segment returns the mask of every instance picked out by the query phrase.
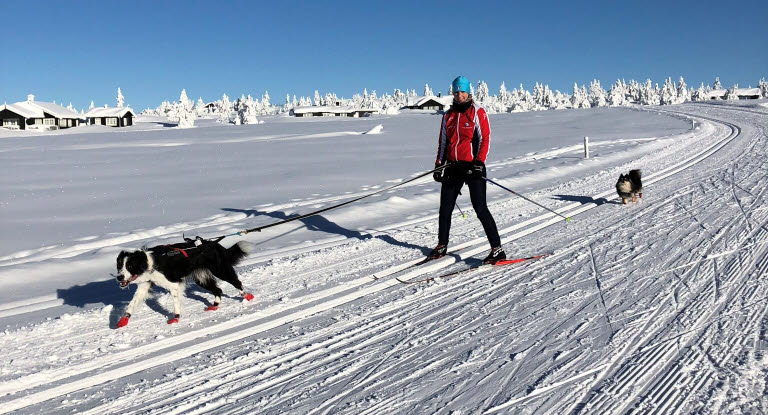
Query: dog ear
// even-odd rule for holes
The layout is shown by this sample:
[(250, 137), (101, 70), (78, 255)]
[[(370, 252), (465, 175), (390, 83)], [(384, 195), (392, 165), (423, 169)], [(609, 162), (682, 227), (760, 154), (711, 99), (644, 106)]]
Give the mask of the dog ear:
[(117, 270), (120, 271), (120, 268), (121, 270), (123, 264), (123, 260), (129, 253), (125, 251), (121, 251), (117, 258), (116, 263)]

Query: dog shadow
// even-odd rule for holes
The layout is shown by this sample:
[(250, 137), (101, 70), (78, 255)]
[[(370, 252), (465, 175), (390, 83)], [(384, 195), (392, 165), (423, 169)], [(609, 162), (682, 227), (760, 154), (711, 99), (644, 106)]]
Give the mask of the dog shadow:
[[(304, 224), (308, 230), (322, 232), (339, 235), (349, 238), (362, 240), (375, 239), (379, 239), (392, 245), (407, 248), (420, 250), (425, 255), (432, 251), (427, 247), (416, 245), (406, 242), (400, 241), (387, 234), (382, 234), (374, 236), (357, 231), (345, 228), (329, 220), (321, 215), (315, 215), (309, 217), (297, 220)], [(227, 212), (244, 213), (250, 217), (261, 216), (266, 216), (281, 220), (285, 220), (301, 216), (298, 214), (293, 214), (289, 215), (281, 211), (265, 212), (257, 210), (229, 208), (222, 208), (222, 210)]]
[(567, 195), (555, 195), (551, 198), (557, 200), (569, 202), (576, 202), (582, 204), (595, 204), (599, 206), (605, 204), (622, 204), (616, 201), (609, 201), (608, 199), (604, 198), (595, 199), (591, 197), (587, 196)]
[[(107, 280), (93, 282), (82, 285), (77, 285), (64, 289), (57, 289), (57, 298), (62, 300), (64, 305), (82, 308), (90, 306), (103, 306), (112, 305), (108, 323), (110, 328), (115, 328), (118, 322), (123, 315), (128, 304), (135, 294), (137, 287), (134, 283), (124, 289), (120, 289), (114, 280)], [(162, 304), (160, 299), (169, 294), (167, 290), (153, 285), (144, 302), (150, 310), (164, 316), (169, 316), (173, 313), (172, 309)], [(185, 296), (202, 304), (201, 308), (212, 304), (213, 295), (193, 284), (185, 286)], [(223, 294), (222, 297), (236, 298)], [(196, 304), (191, 307), (199, 306)]]

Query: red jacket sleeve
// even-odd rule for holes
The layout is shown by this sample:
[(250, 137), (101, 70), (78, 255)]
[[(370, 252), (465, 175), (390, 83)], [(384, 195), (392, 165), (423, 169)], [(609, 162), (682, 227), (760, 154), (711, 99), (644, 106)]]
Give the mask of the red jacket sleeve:
[(480, 133), (479, 148), (477, 154), (476, 159), (484, 163), (486, 162), (486, 157), (490, 147), (490, 127), (487, 115), (483, 108), (479, 108), (476, 112), (476, 125), (479, 125)]
[(441, 164), (445, 161), (444, 159), (446, 148), (448, 144), (448, 141), (446, 129), (446, 118), (445, 113), (443, 116), (439, 133), (438, 148), (437, 155), (435, 163), (437, 164)]

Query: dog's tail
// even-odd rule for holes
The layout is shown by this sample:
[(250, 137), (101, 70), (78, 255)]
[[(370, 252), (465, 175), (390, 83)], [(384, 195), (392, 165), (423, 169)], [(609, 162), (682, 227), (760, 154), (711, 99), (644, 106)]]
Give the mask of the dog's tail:
[(639, 169), (629, 170), (629, 176), (630, 180), (640, 183), (641, 177), (641, 172)]
[(227, 249), (228, 256), (230, 261), (233, 266), (239, 263), (243, 259), (248, 256), (249, 253), (253, 251), (254, 245), (251, 243), (245, 241), (241, 241), (228, 248)]

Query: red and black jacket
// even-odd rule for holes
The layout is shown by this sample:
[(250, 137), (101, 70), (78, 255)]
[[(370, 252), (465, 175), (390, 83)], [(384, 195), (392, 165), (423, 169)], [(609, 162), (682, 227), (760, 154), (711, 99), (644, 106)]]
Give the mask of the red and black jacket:
[(489, 150), (490, 127), (487, 115), (484, 109), (472, 101), (464, 112), (457, 111), (454, 104), (443, 116), (440, 131), (436, 164), (442, 164), (446, 162), (455, 162), (460, 161), (471, 162), (476, 160), (485, 163), (487, 154)]

